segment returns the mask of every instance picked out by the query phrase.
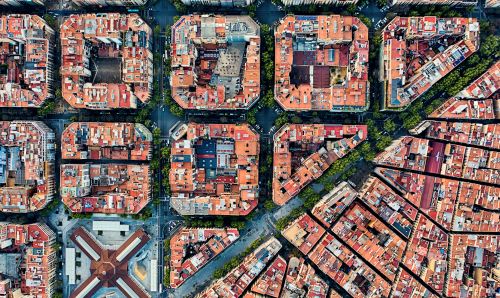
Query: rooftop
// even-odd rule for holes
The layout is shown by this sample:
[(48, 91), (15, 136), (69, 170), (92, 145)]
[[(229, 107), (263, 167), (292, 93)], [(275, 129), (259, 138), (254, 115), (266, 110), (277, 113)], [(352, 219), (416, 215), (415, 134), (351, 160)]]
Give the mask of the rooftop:
[(434, 84), (440, 80), (472, 54), (479, 48), (479, 22), (473, 18), (441, 18), (433, 16), (411, 17), (402, 17), (396, 16), (382, 31), (382, 37), (380, 66), (381, 70), (379, 79), (384, 85), (383, 95), (384, 99), (384, 108), (400, 110), (404, 109), (423, 94)]
[(357, 257), (349, 248), (342, 244), (331, 233), (326, 233), (319, 243), (308, 256), (311, 261), (317, 265), (320, 270), (332, 279), (345, 290), (354, 298), (388, 297), (390, 290), (390, 284), (380, 275), (374, 271), (361, 259)]
[(363, 185), (360, 196), (362, 200), (368, 207), (388, 224), (389, 224), (407, 239), (408, 239), (412, 231), (414, 220), (415, 222), (419, 210), (394, 191), (386, 184), (379, 179), (371, 175)]
[(236, 241), (239, 237), (239, 233), (237, 229), (226, 228), (224, 229), (210, 229), (198, 228), (194, 229), (188, 228), (181, 228), (178, 232), (173, 235), (170, 240), (170, 287), (177, 288), (187, 279), (193, 275), (210, 261)]
[(448, 234), (422, 215), (418, 215), (414, 231), (408, 245), (404, 259), (404, 265), (415, 274), (419, 276), (424, 282), (438, 292), (442, 292), (444, 288), (446, 272), (447, 272), (447, 254), (449, 243), (449, 238)]
[(183, 215), (248, 215), (258, 204), (258, 171), (260, 146), (259, 141), (259, 135), (247, 124), (202, 124), (190, 123), (179, 128), (182, 132), (177, 131), (172, 134), (176, 136), (172, 143), (171, 154), (170, 186), (172, 191), (171, 200), (171, 206)]
[(368, 106), (369, 101), (368, 62), (369, 51), (368, 28), (356, 17), (335, 15), (301, 16), (289, 15), (281, 19), (275, 31), (275, 93), (277, 102), (286, 110), (295, 110), (299, 111), (318, 110), (341, 112), (357, 112), (365, 110)]
[(2, 212), (13, 213), (23, 213), (37, 211), (45, 207), (52, 199), (55, 192), (54, 179), (55, 155), (55, 135), (50, 128), (40, 121), (11, 121), (13, 122), (0, 121), (0, 208)]
[(375, 163), (382, 166), (389, 166), (433, 174), (443, 175), (449, 177), (462, 178), (471, 181), (476, 181), (496, 184), (500, 184), (500, 156), (498, 152), (479, 148), (447, 143), (412, 137), (405, 136), (395, 142), (382, 153), (377, 156), (374, 160)]
[(257, 293), (270, 297), (278, 298), (280, 294), (284, 279), (287, 267), (287, 262), (282, 256), (277, 256), (271, 264), (267, 268), (259, 277), (256, 281), (251, 288), (251, 291)]
[(309, 215), (305, 214), (298, 218), (287, 226), (282, 232), (282, 235), (291, 243), (300, 250), (303, 254), (307, 255), (317, 243), (321, 238), (325, 232), (325, 229), (312, 218)]
[(99, 213), (122, 214), (137, 214), (148, 204), (151, 199), (151, 174), (149, 170), (149, 165), (115, 164), (62, 164), (60, 174), (60, 192), (63, 203), (73, 212), (78, 213)]
[(310, 124), (287, 124), (280, 128), (274, 135), (273, 196), (273, 201), (279, 205), (283, 205), (300, 192), (303, 188), (316, 179), (318, 179), (329, 166), (338, 159), (343, 157), (367, 138), (367, 127), (363, 125)]
[[(142, 102), (148, 101), (152, 93), (153, 73), (153, 55), (151, 51), (152, 29), (136, 14), (100, 13), (90, 14), (72, 15), (65, 19), (61, 27), (61, 43), (62, 51), (61, 64), (62, 96), (73, 108), (80, 108), (101, 110), (116, 109), (137, 109), (137, 99)], [(100, 70), (97, 64), (100, 59), (115, 60), (116, 63), (107, 63), (111, 65), (119, 63), (121, 68), (121, 83), (93, 83), (98, 71), (107, 72), (103, 64)]]
[[(52, 247), (56, 241), (56, 235), (47, 225), (40, 223), (21, 225), (12, 223), (2, 222), (0, 225), (0, 258), (5, 257), (7, 262), (12, 264), (5, 267), (6, 271), (2, 273), (3, 277), (0, 283), (0, 287), (3, 291), (4, 297), (32, 297), (49, 298), (55, 293), (55, 289), (54, 285), (56, 281), (57, 253)], [(12, 260), (13, 255), (19, 255), (21, 260)]]
[(450, 241), (449, 274), (445, 287), (445, 294), (450, 297), (455, 293), (460, 292), (465, 297), (486, 297), (494, 295), (494, 289), (498, 288), (499, 282), (494, 277), (495, 271), (498, 270), (498, 262), (499, 240), (497, 235), (452, 235)]
[(343, 181), (338, 185), (331, 190), (328, 194), (324, 195), (320, 201), (316, 204), (312, 210), (312, 214), (325, 226), (329, 228), (336, 219), (342, 214), (343, 210), (347, 208), (354, 200), (358, 196), (358, 192), (355, 191), (347, 182)]
[(197, 298), (205, 298), (214, 297), (225, 298), (242, 296), (245, 291), (249, 286), (265, 268), (270, 263), (274, 257), (282, 247), (281, 243), (276, 238), (272, 237), (260, 246), (253, 252), (249, 255), (245, 257), (243, 261), (235, 268), (229, 272), (226, 276), (215, 281), (206, 289), (195, 297)]
[[(328, 284), (317, 275), (314, 268), (310, 264), (306, 264), (304, 258), (291, 257), (288, 261), (288, 265), (285, 280), (282, 291), (282, 297), (297, 298), (301, 297), (314, 298), (326, 298), (329, 288)], [(331, 293), (335, 292), (332, 288)]]
[(500, 119), (500, 112), (499, 101), (497, 97), (496, 92), (500, 86), (500, 62), (496, 62), (482, 75), (467, 87), (456, 95), (445, 102), (430, 115), (431, 118), (460, 119), (479, 119), (483, 120), (494, 119)]
[(123, 242), (120, 246), (112, 248), (106, 247), (101, 243), (83, 227), (78, 227), (71, 236), (71, 239), (81, 252), (87, 256), (91, 262), (90, 269), (91, 273), (89, 277), (78, 285), (78, 287), (70, 294), (69, 298), (86, 297), (90, 297), (94, 294), (101, 288), (117, 287), (124, 295), (132, 297), (143, 298), (149, 298), (151, 296), (140, 283), (136, 282), (129, 274), (129, 261), (149, 242), (150, 238), (143, 229), (138, 229)]
[(20, 14), (0, 15), (0, 107), (40, 107), (46, 99), (52, 97), (52, 73), (53, 69), (52, 58), (52, 54), (55, 31), (40, 17), (36, 15)]
[(186, 15), (181, 17), (172, 27), (171, 60), (172, 72), (170, 78), (173, 99), (184, 109), (199, 109), (203, 110), (226, 109), (247, 109), (259, 98), (260, 92), (260, 28), (249, 16), (199, 15)]
[(500, 124), (487, 124), (464, 122), (429, 121), (429, 126), (426, 131), (426, 137), (439, 140), (470, 145), (480, 146), (486, 148), (500, 150)]
[(362, 256), (364, 260), (371, 264), (387, 277), (391, 282), (395, 280), (396, 274), (403, 256), (403, 253), (406, 247), (406, 241), (395, 233), (382, 222), (375, 217), (370, 211), (359, 204), (352, 204), (344, 214), (331, 229), (333, 233), (341, 239), (355, 251)]
[(137, 123), (114, 123), (92, 122), (73, 122), (63, 131), (61, 142), (61, 151), (63, 159), (72, 159), (85, 160), (87, 159), (98, 160), (102, 159), (107, 160), (150, 160), (152, 156), (152, 134), (143, 124)]

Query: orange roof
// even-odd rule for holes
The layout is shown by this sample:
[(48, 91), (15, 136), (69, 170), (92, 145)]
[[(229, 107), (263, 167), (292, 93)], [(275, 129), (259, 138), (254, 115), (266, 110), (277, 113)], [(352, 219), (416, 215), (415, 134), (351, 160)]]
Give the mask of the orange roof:
[(40, 121), (16, 121), (8, 122), (0, 121), (0, 211), (10, 213), (23, 213), (36, 211), (40, 210), (50, 202), (55, 194), (54, 181), (55, 153), (55, 135), (49, 127)]
[[(384, 85), (384, 108), (391, 109), (403, 109), (423, 94), (434, 84), (446, 75), (479, 48), (479, 22), (473, 18), (440, 18), (432, 16), (414, 17), (400, 17), (396, 16), (382, 31), (382, 56), (380, 79)], [(431, 40), (435, 41), (431, 48)], [(433, 49), (439, 47), (439, 52)]]
[(277, 102), (286, 110), (316, 110), (360, 112), (366, 109), (369, 101), (368, 62), (369, 47), (368, 36), (368, 29), (357, 17), (335, 15), (301, 16), (288, 15), (281, 20), (275, 31), (275, 93)]
[[(120, 108), (124, 109), (137, 108), (137, 99), (143, 102), (149, 101), (152, 91), (153, 62), (151, 48), (152, 29), (136, 14), (101, 13), (96, 14), (70, 15), (61, 26), (62, 67), (61, 65), (62, 96), (69, 104), (76, 108), (81, 108), (103, 110)], [(121, 59), (121, 83), (93, 83), (90, 62), (93, 58), (90, 54), (90, 45), (98, 46), (97, 55), (101, 58), (108, 58)]]
[(172, 97), (183, 109), (247, 109), (259, 98), (260, 92), (260, 30), (258, 25), (248, 16), (198, 15), (187, 15), (180, 18), (172, 27), (171, 63), (172, 73), (170, 77), (172, 89)]
[(172, 135), (178, 135), (172, 144), (171, 155), (170, 185), (172, 193), (171, 204), (178, 212), (184, 215), (245, 215), (249, 213), (258, 205), (258, 164), (260, 148), (259, 136), (248, 124), (199, 124), (191, 123), (183, 128), (183, 134), (176, 131)]
[[(367, 138), (367, 127), (363, 125), (310, 124), (289, 124), (282, 127), (274, 136), (273, 185), (273, 201), (279, 205), (283, 205), (296, 195), (308, 184), (314, 180), (319, 178), (323, 173), (333, 162), (349, 153), (354, 148)], [(310, 152), (307, 150), (294, 150), (292, 153), (289, 149), (291, 143), (303, 148), (316, 148), (317, 152)]]
[(56, 271), (52, 269), (57, 267), (57, 251), (53, 249), (56, 239), (55, 233), (46, 225), (42, 223), (23, 225), (4, 222), (0, 224), (0, 242), (7, 245), (0, 249), (0, 254), (7, 253), (19, 253), (23, 256), (19, 266), (19, 277), (14, 279), (13, 286), (6, 290), (6, 297), (14, 297), (20, 294), (28, 296), (44, 298), (50, 298), (55, 292)]
[(0, 64), (5, 65), (7, 69), (4, 74), (0, 74), (0, 107), (40, 107), (46, 99), (53, 96), (50, 75), (53, 71), (52, 52), (53, 48), (52, 41), (55, 33), (42, 18), (36, 15), (22, 14), (0, 15)]
[(78, 213), (99, 213), (122, 214), (137, 214), (148, 204), (151, 199), (151, 174), (149, 170), (149, 165), (115, 164), (65, 164), (61, 166), (60, 179), (60, 191), (63, 203), (73, 212)]
[(143, 124), (135, 123), (114, 123), (92, 122), (73, 122), (62, 132), (61, 153), (63, 159), (91, 159), (95, 160), (99, 159), (124, 160), (150, 160), (152, 152), (152, 134)]

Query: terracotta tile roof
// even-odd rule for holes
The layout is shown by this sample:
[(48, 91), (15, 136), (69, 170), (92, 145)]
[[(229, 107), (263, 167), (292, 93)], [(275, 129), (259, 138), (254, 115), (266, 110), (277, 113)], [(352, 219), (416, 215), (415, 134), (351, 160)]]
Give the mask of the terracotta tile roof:
[[(477, 20), (472, 18), (440, 18), (431, 16), (415, 17), (400, 17), (396, 16), (382, 31), (382, 38), (381, 51), (382, 55), (380, 75), (379, 79), (384, 85), (383, 95), (384, 99), (384, 109), (403, 109), (424, 93), (434, 84), (445, 76), (479, 48), (479, 24)], [(431, 46), (431, 39), (435, 45)]]
[(53, 68), (52, 53), (55, 31), (40, 17), (36, 15), (20, 14), (0, 15), (0, 64), (6, 68), (0, 73), (0, 107), (40, 107), (46, 99), (52, 97), (52, 76)]
[(237, 229), (226, 228), (224, 229), (210, 229), (198, 228), (194, 229), (188, 228), (182, 228), (170, 238), (170, 284), (172, 288), (177, 288), (186, 280), (232, 244), (239, 238), (239, 233)]
[(60, 192), (63, 203), (73, 212), (80, 213), (100, 213), (123, 214), (137, 214), (148, 204), (151, 199), (151, 174), (149, 170), (149, 165), (115, 164), (61, 164), (60, 181)]
[(3, 288), (5, 297), (17, 297), (21, 294), (24, 297), (31, 297), (48, 298), (52, 297), (55, 292), (56, 273), (57, 261), (57, 253), (52, 246), (56, 243), (56, 238), (55, 234), (46, 224), (40, 223), (21, 225), (11, 223), (3, 222), (0, 225), (0, 240), (2, 247), (0, 250), (0, 254), (7, 253), (20, 253), (22, 259), (17, 270), (19, 270), (19, 275), (18, 280), (8, 278), (11, 284)]
[(303, 254), (307, 255), (313, 248), (317, 243), (323, 235), (325, 233), (325, 229), (320, 225), (312, 218), (309, 215), (305, 214), (298, 218), (287, 226), (282, 232), (282, 235), (291, 243), (300, 250)]
[[(101, 110), (137, 108), (137, 99), (143, 102), (148, 101), (152, 93), (153, 67), (153, 56), (151, 49), (152, 29), (136, 14), (101, 13), (94, 14), (70, 15), (61, 26), (61, 43), (62, 51), (61, 64), (62, 96), (72, 107)], [(121, 83), (91, 83), (92, 71), (91, 62), (95, 54), (100, 58), (108, 58), (121, 59)]]
[(461, 297), (465, 297), (469, 298), (494, 296), (494, 289), (498, 287), (499, 283), (494, 277), (494, 271), (497, 270), (499, 243), (499, 239), (497, 235), (452, 235), (451, 238), (449, 262), (449, 272), (445, 287), (445, 295), (452, 297), (457, 297), (457, 293), (460, 293)]
[(294, 110), (305, 111), (309, 110), (344, 111), (356, 112), (366, 110), (368, 103), (369, 86), (368, 77), (368, 56), (369, 52), (368, 29), (357, 17), (334, 15), (304, 16), (289, 15), (281, 20), (275, 31), (275, 93), (277, 102), (286, 110)]
[(458, 143), (481, 146), (492, 149), (500, 149), (500, 124), (487, 124), (463, 122), (430, 121), (429, 122), (430, 124), (426, 131), (426, 137), (446, 141), (450, 141)]
[(331, 234), (327, 233), (308, 256), (311, 261), (317, 265), (320, 270), (331, 278), (354, 298), (389, 297), (390, 285), (384, 278), (374, 271), (362, 260), (356, 257), (350, 249), (342, 244)]
[(445, 278), (448, 268), (447, 262), (449, 241), (449, 235), (442, 230), (425, 217), (419, 214), (414, 231), (408, 245), (404, 259), (404, 265), (411, 271), (420, 277), (427, 284), (438, 292), (442, 292), (444, 288)]
[(181, 17), (172, 27), (171, 63), (172, 71), (170, 78), (173, 99), (183, 108), (190, 109), (212, 110), (217, 109), (247, 109), (259, 98), (260, 90), (260, 27), (248, 16), (198, 15), (187, 15)]
[(371, 212), (360, 205), (355, 203), (350, 206), (349, 208), (331, 229), (332, 232), (350, 246), (351, 249), (361, 255), (361, 257), (376, 268), (391, 281), (394, 281), (400, 263), (407, 243), (406, 240), (396, 234), (381, 221), (376, 218)]
[(101, 159), (114, 160), (150, 160), (152, 153), (152, 134), (143, 124), (137, 123), (114, 123), (92, 122), (73, 122), (63, 131), (61, 141), (61, 153), (63, 159), (77, 159), (81, 160), (90, 159), (97, 160)]
[(199, 124), (191, 123), (186, 126), (181, 126), (183, 133), (173, 132), (177, 139), (172, 143), (171, 154), (170, 186), (172, 191), (171, 206), (184, 215), (247, 215), (257, 206), (258, 197), (259, 136), (248, 124)]
[(224, 277), (215, 281), (206, 289), (202, 292), (196, 295), (196, 298), (209, 298), (216, 297), (221, 298), (238, 297), (242, 295), (252, 282), (264, 269), (282, 247), (281, 243), (276, 238), (272, 237), (260, 246), (243, 260), (237, 267), (232, 270)]
[(287, 267), (287, 262), (282, 256), (277, 256), (271, 264), (267, 268), (259, 277), (256, 281), (251, 288), (253, 292), (264, 295), (267, 297), (271, 297), (278, 298), (280, 294)]
[[(306, 186), (315, 179), (319, 178), (328, 167), (336, 160), (343, 157), (367, 138), (367, 127), (363, 125), (308, 124), (289, 124), (282, 127), (274, 136), (273, 195), (273, 201), (279, 205), (283, 205), (302, 190)], [(293, 145), (294, 150), (290, 150)]]
[(10, 213), (23, 213), (37, 211), (45, 207), (52, 199), (55, 192), (54, 180), (55, 154), (55, 135), (50, 128), (40, 121), (14, 121), (10, 122), (0, 121), (0, 211)]

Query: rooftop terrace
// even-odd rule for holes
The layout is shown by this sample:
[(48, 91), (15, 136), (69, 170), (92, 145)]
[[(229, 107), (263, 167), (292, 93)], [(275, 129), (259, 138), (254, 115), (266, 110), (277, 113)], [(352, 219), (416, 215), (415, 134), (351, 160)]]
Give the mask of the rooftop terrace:
[(0, 15), (0, 107), (40, 107), (46, 99), (53, 96), (53, 88), (52, 84), (53, 76), (53, 59), (54, 37), (55, 31), (40, 17), (36, 15), (20, 14)]
[(203, 110), (226, 109), (247, 109), (259, 98), (260, 90), (260, 27), (248, 16), (198, 15), (187, 15), (180, 18), (172, 27), (171, 61), (172, 71), (170, 78), (173, 99), (184, 109), (199, 109)]
[(283, 205), (300, 192), (307, 185), (322, 175), (324, 171), (328, 169), (331, 164), (338, 159), (343, 157), (367, 138), (367, 127), (363, 125), (310, 124), (287, 124), (275, 133), (274, 138), (273, 183), (273, 200), (276, 204)]
[(258, 194), (259, 136), (248, 124), (200, 124), (190, 123), (179, 128), (183, 133), (175, 132), (176, 140), (172, 143), (171, 156), (170, 185), (172, 193), (170, 205), (183, 215), (248, 215), (258, 204)]
[(411, 103), (427, 91), (430, 87), (441, 79), (476, 51), (479, 47), (479, 24), (477, 20), (472, 18), (441, 18), (433, 16), (411, 17), (400, 17), (396, 16), (382, 31), (382, 36), (379, 80), (384, 84), (383, 95), (384, 99), (383, 104), (385, 109), (403, 110)]
[(149, 170), (149, 165), (113, 164), (62, 164), (60, 174), (60, 192), (63, 203), (73, 212), (78, 213), (100, 213), (123, 214), (137, 214), (148, 204), (151, 199), (151, 174)]
[(137, 123), (114, 123), (92, 122), (72, 122), (64, 131), (62, 135), (61, 149), (62, 159), (88, 160), (86, 159), (98, 160), (102, 159), (107, 160), (150, 160), (152, 156), (152, 134), (143, 124)]
[[(136, 14), (100, 13), (90, 14), (72, 15), (65, 19), (61, 27), (61, 64), (62, 96), (73, 108), (80, 108), (101, 110), (118, 109), (137, 109), (137, 100), (144, 102), (148, 101), (152, 93), (153, 73), (153, 55), (151, 51), (152, 29)], [(118, 59), (121, 64), (121, 83), (94, 83), (93, 79), (99, 70), (96, 62), (98, 58)]]
[(37, 211), (45, 207), (53, 198), (55, 191), (54, 178), (55, 156), (55, 135), (50, 128), (40, 121), (14, 121), (10, 122), (0, 121), (0, 211), (10, 213), (23, 213)]
[(275, 94), (277, 102), (286, 110), (306, 111), (311, 110), (317, 110), (341, 112), (359, 112), (365, 110), (369, 104), (368, 59), (369, 50), (368, 29), (357, 17), (335, 15), (305, 16), (298, 16), (288, 15), (280, 21), (275, 31)]

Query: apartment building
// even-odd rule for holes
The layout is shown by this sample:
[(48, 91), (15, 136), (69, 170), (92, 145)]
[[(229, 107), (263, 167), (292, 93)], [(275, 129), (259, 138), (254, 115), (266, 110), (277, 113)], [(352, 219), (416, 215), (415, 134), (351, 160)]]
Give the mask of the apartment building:
[(325, 229), (307, 214), (305, 214), (298, 218), (287, 226), (282, 232), (282, 235), (291, 243), (300, 250), (303, 254), (307, 255), (310, 251), (317, 243), (325, 233)]
[(36, 15), (19, 14), (0, 15), (0, 107), (17, 108), (35, 108), (40, 107), (47, 98), (53, 97), (53, 59), (54, 39), (55, 31), (40, 17)]
[(249, 124), (204, 124), (190, 123), (181, 125), (172, 134), (174, 140), (171, 147), (171, 167), (169, 175), (170, 187), (172, 193), (170, 203), (173, 208), (182, 215), (206, 215), (239, 216), (247, 215), (257, 206), (259, 195), (258, 174), (260, 146), (259, 141), (259, 136)]
[(170, 240), (170, 285), (173, 289), (178, 287), (219, 254), (239, 239), (239, 231), (233, 228), (215, 229), (193, 228), (181, 228), (178, 232), (173, 235)]
[(288, 124), (280, 128), (274, 135), (273, 184), (273, 201), (279, 205), (283, 205), (296, 195), (305, 187), (310, 183), (321, 176), (329, 167), (335, 161), (343, 157), (367, 138), (367, 127), (363, 125), (310, 124)]
[(491, 66), (487, 71), (456, 95), (445, 101), (442, 105), (429, 115), (430, 118), (459, 119), (476, 119), (487, 120), (500, 119), (500, 99), (494, 95), (500, 87), (500, 60)]
[(56, 272), (58, 264), (57, 253), (53, 246), (56, 241), (56, 235), (46, 224), (40, 223), (22, 225), (5, 222), (0, 222), (0, 260), (2, 264), (2, 280), (0, 280), (0, 294), (4, 297), (30, 297), (51, 298), (55, 292)]
[(237, 267), (232, 270), (224, 277), (215, 281), (206, 289), (194, 297), (198, 298), (202, 298), (217, 297), (221, 298), (240, 297), (250, 285), (272, 260), (282, 247), (281, 243), (276, 238), (272, 237), (262, 244), (250, 254), (244, 258), (242, 262)]
[(324, 5), (341, 6), (345, 6), (353, 4), (357, 4), (358, 0), (283, 0), (282, 3), (287, 6), (300, 5), (308, 5), (312, 4), (317, 5)]
[(136, 14), (99, 13), (93, 14), (70, 15), (61, 26), (61, 64), (62, 96), (72, 107), (80, 109), (106, 110), (115, 109), (136, 109), (139, 102), (146, 103), (152, 95), (153, 72), (152, 29)]
[(226, 8), (237, 7), (244, 7), (250, 5), (255, 1), (253, 0), (182, 0), (182, 2), (186, 5), (190, 5), (211, 6), (217, 6)]
[(172, 71), (170, 78), (170, 84), (172, 88), (172, 97), (183, 109), (218, 110), (248, 109), (257, 101), (260, 95), (260, 26), (248, 16), (202, 15), (187, 15), (180, 18), (172, 27), (171, 63)]
[(55, 191), (54, 173), (55, 169), (55, 133), (41, 121), (14, 121), (10, 122), (0, 121), (0, 211), (8, 213), (26, 213), (40, 210), (52, 201)]
[(146, 4), (148, 0), (72, 0), (72, 2), (80, 6), (98, 6), (102, 7), (107, 6), (142, 6)]
[(476, 51), (479, 47), (479, 22), (473, 18), (441, 18), (433, 16), (424, 16), (420, 17), (395, 17), (382, 31), (382, 36), (379, 81), (383, 83), (383, 109), (388, 110), (403, 110), (435, 84)]
[(285, 110), (304, 111), (360, 112), (367, 109), (369, 101), (368, 60), (369, 52), (368, 29), (357, 17), (335, 15), (301, 16), (288, 15), (280, 21), (275, 31), (275, 99)]
[(63, 159), (82, 160), (99, 160), (103, 159), (110, 160), (123, 160), (144, 161), (151, 160), (152, 156), (152, 133), (143, 124), (137, 123), (117, 123), (95, 122), (73, 122), (66, 127), (62, 134), (61, 143), (61, 153)]
[(151, 174), (149, 165), (145, 164), (122, 164), (112, 163), (110, 164), (65, 164), (61, 165), (60, 174), (60, 194), (63, 202), (72, 212), (79, 213), (131, 214), (137, 214), (151, 201)]
[(460, 6), (474, 6), (478, 4), (478, 0), (391, 0), (388, 2), (392, 5), (402, 5), (400, 6), (407, 5), (439, 5)]

